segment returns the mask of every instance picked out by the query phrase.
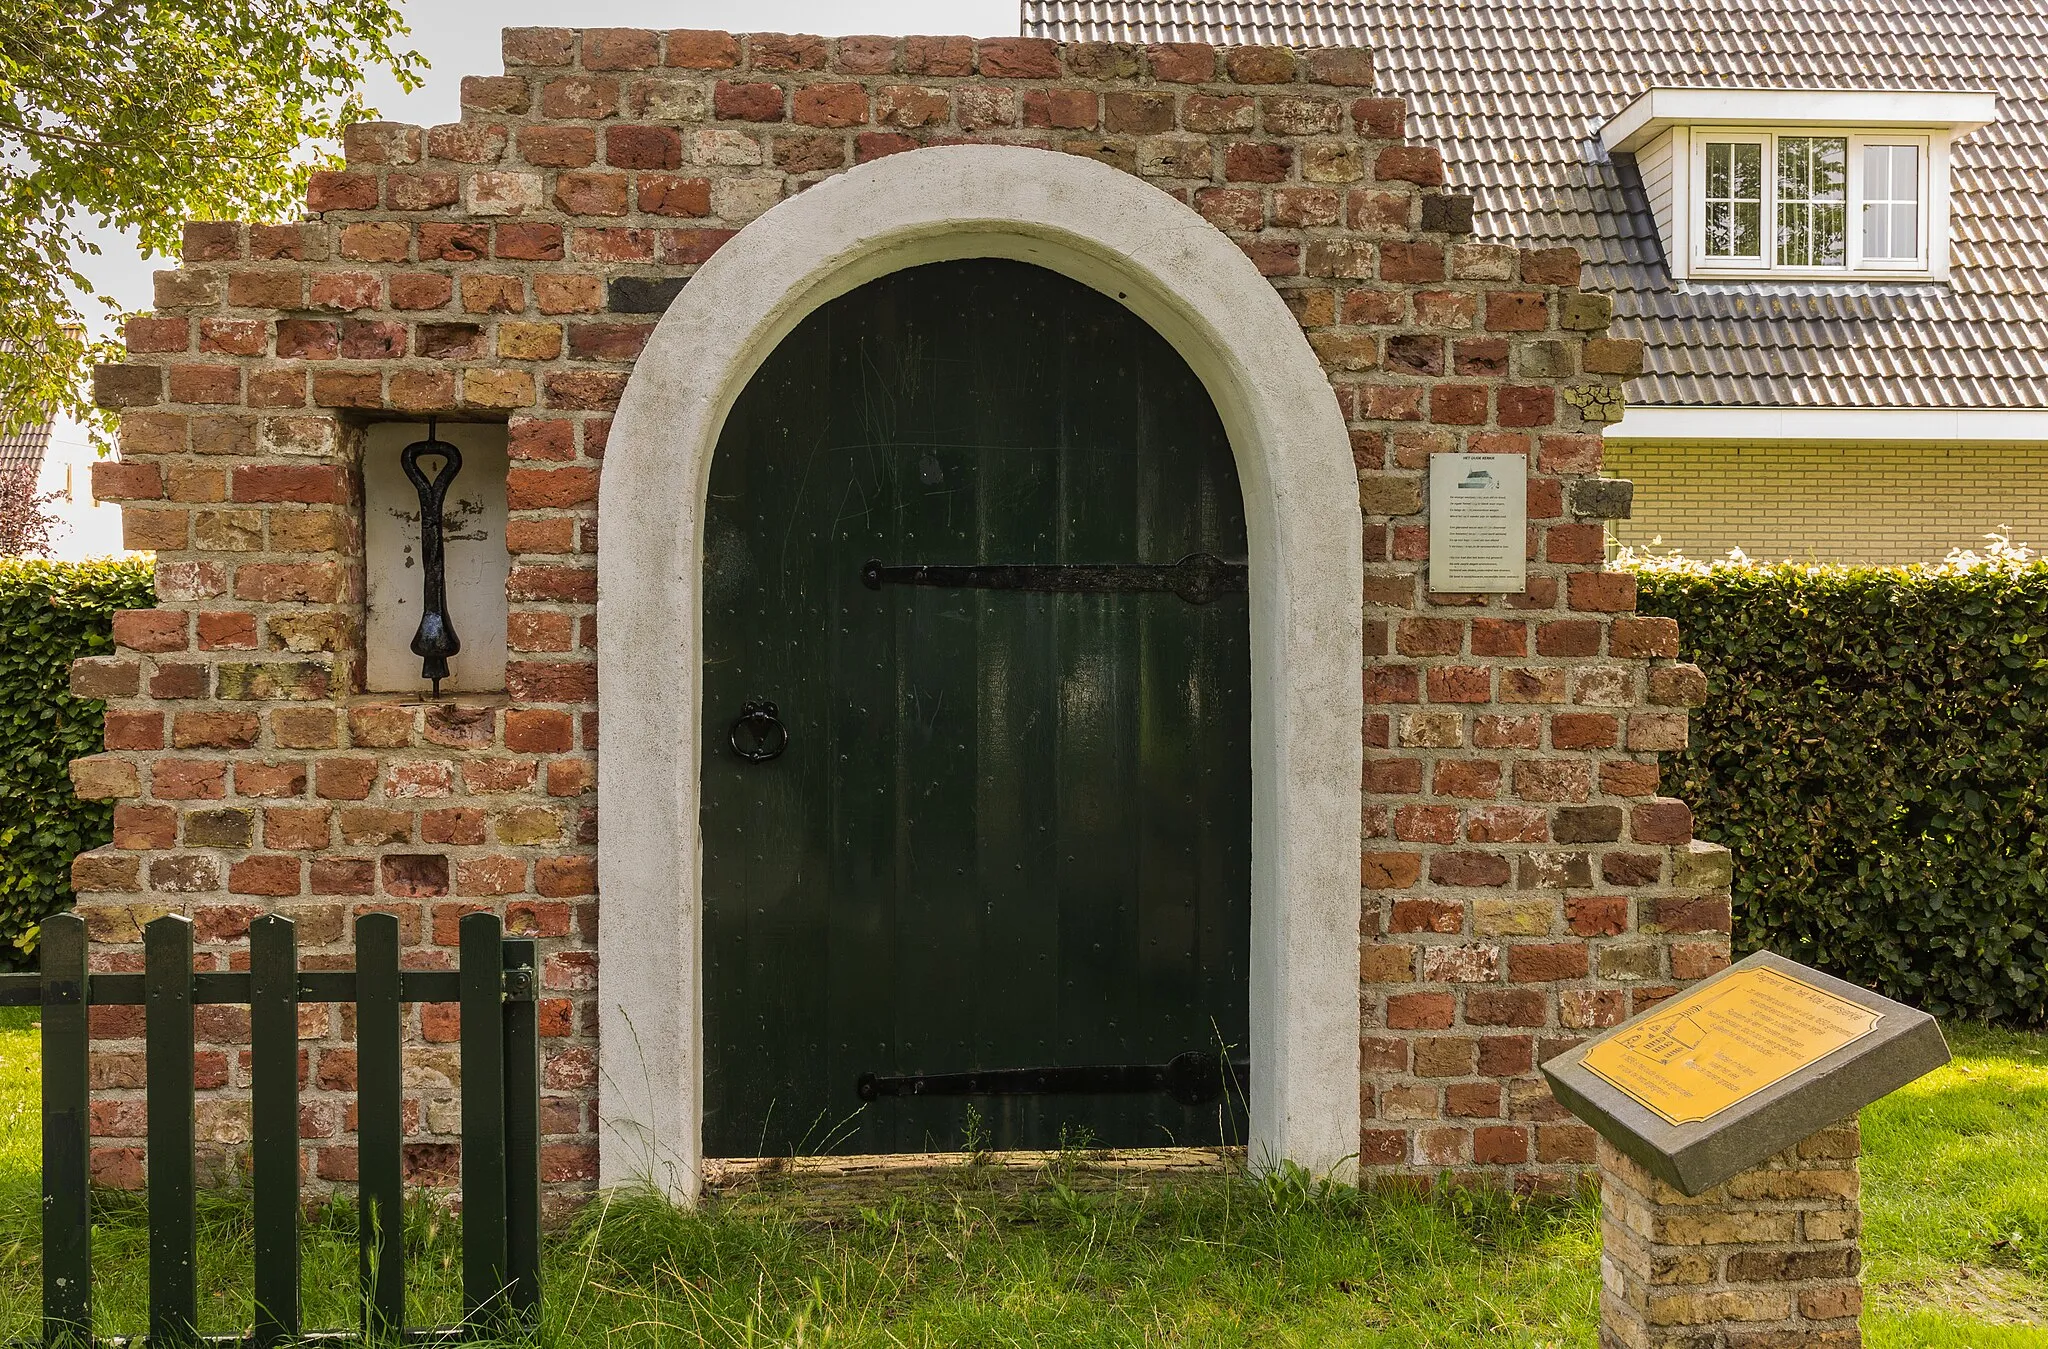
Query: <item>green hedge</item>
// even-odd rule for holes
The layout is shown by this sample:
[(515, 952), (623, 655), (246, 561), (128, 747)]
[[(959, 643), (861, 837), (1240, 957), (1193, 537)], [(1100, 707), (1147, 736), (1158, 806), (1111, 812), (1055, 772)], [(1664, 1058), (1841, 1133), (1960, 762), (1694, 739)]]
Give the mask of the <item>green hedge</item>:
[(76, 853), (105, 844), (111, 837), (112, 805), (78, 800), (71, 793), (67, 765), (72, 758), (100, 750), (104, 707), (100, 702), (74, 699), (68, 692), (68, 669), (73, 658), (110, 651), (112, 612), (153, 605), (152, 564), (140, 561), (52, 562), (0, 559), (0, 967), (27, 963), (40, 920), (72, 903), (69, 868)]
[(1692, 748), (1672, 763), (1666, 790), (1694, 805), (1699, 835), (1733, 849), (1737, 951), (1768, 948), (1939, 1014), (2020, 1026), (2048, 1025), (2048, 592), (2048, 564), (2007, 553), (1934, 568), (1823, 568), (1784, 564), (1638, 564), (1642, 612), (1677, 619), (1684, 656), (1706, 670), (1710, 693), (1694, 724)]

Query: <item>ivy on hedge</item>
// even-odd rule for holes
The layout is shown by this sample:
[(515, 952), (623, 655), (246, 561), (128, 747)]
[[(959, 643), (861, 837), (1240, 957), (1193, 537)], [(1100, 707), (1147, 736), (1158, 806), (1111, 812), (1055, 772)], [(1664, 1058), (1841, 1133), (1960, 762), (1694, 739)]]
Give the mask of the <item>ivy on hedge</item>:
[(1709, 699), (1694, 719), (1691, 749), (1673, 760), (1667, 790), (1693, 805), (1699, 835), (1734, 851), (1736, 944), (1741, 953), (1768, 948), (1935, 1013), (2020, 1026), (2048, 1025), (2048, 590), (2048, 564), (2009, 554), (1940, 567), (1893, 569), (1734, 564), (1637, 565), (1641, 612), (1677, 619), (1683, 653), (1708, 675)]
[(153, 565), (146, 561), (49, 562), (0, 558), (0, 966), (26, 964), (40, 920), (71, 905), (70, 866), (76, 853), (106, 844), (111, 838), (112, 804), (76, 800), (68, 777), (69, 760), (101, 749), (104, 704), (72, 697), (67, 688), (72, 659), (110, 651), (112, 613), (154, 604)]

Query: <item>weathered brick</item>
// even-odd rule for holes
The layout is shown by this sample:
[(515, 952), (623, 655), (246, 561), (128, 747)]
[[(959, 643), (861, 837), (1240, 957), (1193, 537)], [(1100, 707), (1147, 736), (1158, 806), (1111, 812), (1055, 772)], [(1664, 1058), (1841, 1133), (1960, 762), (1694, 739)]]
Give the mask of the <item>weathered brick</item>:
[(544, 167), (563, 168), (585, 167), (594, 163), (597, 155), (597, 132), (593, 128), (581, 126), (558, 126), (542, 124), (521, 127), (518, 132), (517, 144), (520, 157), (531, 164)]
[(582, 31), (582, 66), (592, 70), (625, 70), (642, 69), (661, 64), (660, 34), (652, 30), (625, 28), (589, 28)]
[(722, 81), (715, 86), (714, 113), (719, 119), (758, 122), (780, 121), (785, 117), (787, 92), (781, 85), (767, 82)]
[(674, 67), (702, 70), (730, 69), (740, 64), (739, 42), (730, 33), (707, 30), (672, 30), (666, 34), (665, 64)]
[(374, 173), (357, 174), (328, 170), (316, 170), (309, 176), (307, 208), (315, 213), (374, 209), (378, 203), (378, 182)]
[(1154, 44), (1145, 49), (1146, 60), (1153, 78), (1170, 83), (1201, 83), (1213, 80), (1217, 77), (1218, 52), (1207, 44)]

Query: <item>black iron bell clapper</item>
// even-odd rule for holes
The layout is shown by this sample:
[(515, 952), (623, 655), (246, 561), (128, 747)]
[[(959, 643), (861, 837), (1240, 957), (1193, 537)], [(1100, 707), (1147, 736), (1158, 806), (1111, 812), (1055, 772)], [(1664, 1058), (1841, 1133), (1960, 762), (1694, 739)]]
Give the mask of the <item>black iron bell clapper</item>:
[[(458, 447), (436, 438), (436, 422), (430, 420), (428, 439), (408, 445), (400, 454), (401, 467), (419, 495), (423, 576), (423, 613), (409, 649), (422, 658), (422, 677), (432, 681), (432, 696), (438, 699), (440, 682), (450, 676), (449, 658), (460, 652), (462, 645), (447, 611), (443, 514), (447, 492), (463, 466)], [(443, 464), (431, 480), (420, 470), (419, 461), (425, 455), (441, 456)]]

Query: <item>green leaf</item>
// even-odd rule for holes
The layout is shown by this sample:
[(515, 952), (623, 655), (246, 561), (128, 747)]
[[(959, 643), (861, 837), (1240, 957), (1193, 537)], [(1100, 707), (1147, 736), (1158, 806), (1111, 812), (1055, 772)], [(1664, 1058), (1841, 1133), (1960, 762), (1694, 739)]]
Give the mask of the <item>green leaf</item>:
[(25, 963), (33, 953), (39, 921), (71, 905), (70, 866), (75, 855), (111, 840), (113, 809), (109, 803), (80, 801), (71, 793), (68, 762), (101, 749), (104, 704), (71, 697), (68, 672), (73, 659), (110, 650), (112, 615), (116, 610), (148, 607), (154, 603), (153, 565), (143, 561), (52, 562), (0, 559), (0, 965)]
[(2048, 983), (2041, 952), (2048, 886), (2048, 663), (2032, 657), (2048, 631), (2048, 564), (2008, 556), (1984, 565), (1891, 569), (1787, 565), (1639, 566), (1640, 612), (1678, 620), (1683, 654), (1708, 674), (1708, 702), (1695, 716), (1690, 748), (1670, 761), (1671, 791), (1693, 805), (1699, 834), (1734, 851), (1736, 940), (1740, 950), (1775, 949), (1937, 1013), (2029, 1026), (2048, 1024)]

